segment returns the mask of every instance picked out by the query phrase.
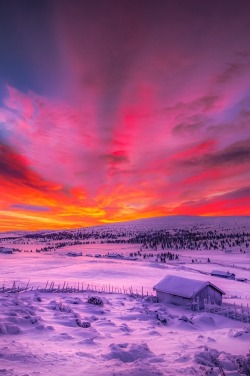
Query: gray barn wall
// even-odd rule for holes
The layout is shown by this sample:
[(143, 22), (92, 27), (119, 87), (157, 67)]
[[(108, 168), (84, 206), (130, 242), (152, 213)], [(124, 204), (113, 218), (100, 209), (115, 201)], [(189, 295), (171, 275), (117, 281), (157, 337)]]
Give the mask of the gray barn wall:
[(222, 294), (218, 291), (214, 289), (214, 288), (210, 286), (207, 286), (199, 292), (196, 296), (197, 297), (199, 297), (200, 308), (204, 308), (204, 300), (205, 298), (208, 302), (209, 300), (210, 299), (211, 304), (221, 305), (222, 303)]
[(157, 297), (159, 302), (169, 303), (179, 305), (186, 305), (192, 303), (192, 299), (185, 298), (169, 294), (162, 292), (157, 291)]
[[(208, 302), (210, 296), (210, 301), (212, 304), (221, 305), (222, 303), (222, 297), (221, 293), (216, 290), (212, 287), (210, 286), (206, 286), (205, 288), (201, 290), (198, 294), (196, 294), (194, 298), (196, 302), (197, 297), (199, 297), (199, 305), (200, 309), (204, 309), (204, 300), (205, 298)], [(185, 306), (192, 303), (193, 302), (193, 298), (185, 298), (174, 295), (169, 294), (162, 292), (157, 291), (157, 297), (159, 302), (169, 303), (179, 305)]]

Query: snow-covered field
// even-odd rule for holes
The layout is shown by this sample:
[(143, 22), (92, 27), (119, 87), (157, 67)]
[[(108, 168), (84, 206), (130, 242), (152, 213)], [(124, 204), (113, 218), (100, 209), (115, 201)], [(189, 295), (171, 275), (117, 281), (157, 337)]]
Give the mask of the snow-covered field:
[[(171, 253), (180, 257), (164, 262), (156, 261), (156, 254), (170, 251), (168, 250), (146, 248), (137, 243), (109, 243), (107, 239), (91, 239), (88, 244), (70, 244), (44, 252), (34, 252), (46, 245), (54, 245), (58, 240), (52, 239), (14, 237), (9, 239), (10, 234), (2, 236), (1, 247), (15, 247), (22, 251), (11, 254), (0, 254), (0, 290), (12, 285), (14, 281), (21, 286), (33, 287), (32, 291), (16, 293), (0, 292), (0, 375), (10, 376), (53, 375), (129, 375), (133, 376), (170, 375), (250, 375), (250, 358), (246, 357), (250, 349), (250, 323), (233, 320), (226, 317), (202, 311), (198, 312), (177, 306), (155, 303), (150, 296), (153, 292), (152, 287), (167, 274), (202, 280), (208, 280), (226, 292), (225, 303), (250, 306), (250, 252), (247, 246), (250, 220), (246, 217), (239, 220), (232, 218), (223, 222), (217, 218), (214, 223), (209, 219), (192, 219), (180, 218), (179, 225), (176, 217), (172, 225), (161, 219), (128, 223), (97, 228), (99, 232), (120, 233), (124, 240), (129, 233), (135, 234), (141, 231), (188, 229), (197, 229), (205, 232), (215, 228), (228, 234), (244, 232), (244, 242), (240, 245), (231, 243), (231, 252), (227, 253), (220, 249), (172, 249)], [(36, 289), (49, 286), (52, 281), (56, 287), (65, 283), (71, 286), (96, 286), (95, 289), (105, 289), (106, 293), (82, 292), (65, 293), (59, 292), (43, 292)], [(127, 255), (140, 251), (140, 255), (135, 261), (85, 256), (89, 254), (123, 253)], [(233, 272), (238, 277), (247, 278), (247, 282), (212, 277), (210, 274), (213, 269)], [(124, 294), (107, 293), (109, 286), (113, 286), (123, 292), (132, 287), (133, 292), (143, 292), (150, 297), (138, 298)], [(88, 302), (89, 296), (100, 296), (104, 305), (95, 305)], [(69, 250), (81, 251), (84, 256), (76, 257), (66, 256)], [(142, 257), (151, 253), (155, 256)]]

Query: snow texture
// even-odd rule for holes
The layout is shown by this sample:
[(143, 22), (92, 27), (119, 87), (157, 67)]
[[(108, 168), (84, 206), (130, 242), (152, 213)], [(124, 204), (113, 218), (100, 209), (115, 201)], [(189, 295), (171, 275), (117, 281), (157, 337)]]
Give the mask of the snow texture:
[[(183, 218), (175, 218), (138, 221), (91, 229), (82, 229), (60, 232), (2, 234), (1, 243), (3, 247), (19, 249), (10, 254), (0, 253), (0, 376), (60, 376), (64, 375), (81, 376), (163, 376), (167, 375), (204, 376), (233, 376), (250, 375), (250, 323), (236, 320), (211, 312), (193, 311), (183, 306), (159, 303), (151, 296), (152, 290), (166, 274), (172, 277), (172, 293), (192, 294), (209, 282), (225, 291), (223, 307), (250, 307), (250, 254), (248, 245), (250, 241), (250, 218)], [(40, 291), (40, 287), (50, 286), (52, 281), (55, 287), (67, 284), (75, 286), (96, 286), (95, 292), (80, 292)], [(179, 258), (161, 260), (157, 255), (168, 251), (162, 249), (160, 242), (156, 250), (153, 240), (161, 239), (163, 232), (170, 243), (169, 250), (174, 255), (178, 254)], [(235, 272), (237, 277), (247, 278), (245, 282), (211, 276), (211, 270), (218, 270)], [(15, 282), (21, 286), (29, 286), (28, 291), (10, 293), (7, 289)], [(128, 258), (115, 259), (104, 257), (106, 253), (123, 254)], [(134, 294), (109, 292), (111, 286), (116, 286), (116, 290), (122, 291), (132, 289)], [(70, 251), (83, 254), (78, 257), (69, 257), (65, 254)], [(225, 250), (220, 249), (219, 244), (231, 249), (230, 253), (225, 254)], [(129, 255), (139, 251), (141, 255), (129, 259)], [(186, 244), (186, 248), (181, 248), (181, 244)], [(195, 242), (201, 246), (195, 248)], [(103, 257), (93, 257), (97, 254)]]

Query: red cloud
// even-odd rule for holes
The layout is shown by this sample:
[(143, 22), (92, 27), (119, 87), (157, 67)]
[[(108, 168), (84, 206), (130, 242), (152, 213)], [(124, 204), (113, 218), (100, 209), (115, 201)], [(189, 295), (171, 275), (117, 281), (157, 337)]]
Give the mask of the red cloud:
[[(39, 213), (41, 218), (51, 220), (56, 215), (60, 223), (53, 222), (50, 227), (79, 226), (84, 218), (87, 224), (157, 215), (172, 214), (250, 213), (248, 198), (220, 197), (226, 192), (235, 191), (247, 185), (249, 178), (249, 66), (248, 41), (249, 18), (246, 5), (236, 8), (229, 2), (217, 5), (208, 3), (194, 9), (174, 2), (160, 2), (156, 8), (154, 2), (146, 1), (143, 7), (137, 2), (98, 2), (98, 6), (90, 2), (61, 0), (53, 3), (47, 31), (34, 27), (36, 39), (43, 42), (33, 47), (33, 36), (25, 17), (17, 23), (22, 45), (22, 61), (30, 75), (12, 81), (0, 110), (1, 131), (0, 135), (4, 142), (1, 152), (1, 204), (5, 209), (18, 204), (20, 208), (35, 207), (48, 207), (53, 209)], [(47, 32), (51, 34), (48, 54), (43, 46)], [(34, 228), (45, 225), (34, 219)]]

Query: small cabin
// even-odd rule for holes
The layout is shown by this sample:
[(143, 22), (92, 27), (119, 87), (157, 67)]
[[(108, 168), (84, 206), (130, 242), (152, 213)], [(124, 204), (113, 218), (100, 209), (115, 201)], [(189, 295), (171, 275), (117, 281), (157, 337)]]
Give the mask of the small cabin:
[(117, 253), (109, 253), (105, 256), (109, 258), (121, 259), (122, 257), (122, 255)]
[(235, 274), (228, 271), (226, 271), (228, 272), (215, 270), (211, 272), (211, 276), (213, 276), (223, 278), (230, 279), (234, 280), (235, 278)]
[(222, 296), (226, 294), (219, 288), (208, 281), (203, 281), (176, 276), (170, 275), (165, 277), (158, 283), (153, 287), (157, 294), (157, 298), (159, 302), (168, 303), (179, 305), (190, 306), (195, 302), (199, 301), (199, 308), (204, 309), (204, 300), (210, 301), (212, 303), (218, 305), (222, 305)]
[(67, 256), (74, 257), (82, 256), (82, 252), (70, 251), (66, 253)]
[(13, 254), (14, 252), (13, 248), (1, 247), (0, 248), (0, 253), (5, 254)]

